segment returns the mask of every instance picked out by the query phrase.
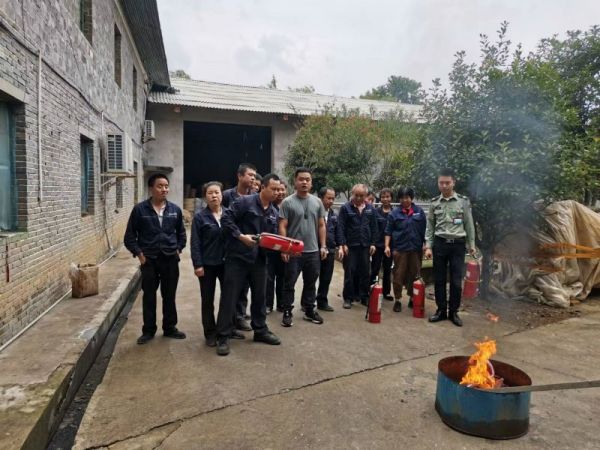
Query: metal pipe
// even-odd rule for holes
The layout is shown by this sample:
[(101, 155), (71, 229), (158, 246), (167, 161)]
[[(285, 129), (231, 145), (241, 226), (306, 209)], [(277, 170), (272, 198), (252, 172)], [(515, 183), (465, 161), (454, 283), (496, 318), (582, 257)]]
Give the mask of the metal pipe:
[(519, 386), (505, 387), (494, 389), (485, 389), (486, 392), (497, 394), (518, 393), (522, 392), (545, 391), (589, 388), (600, 387), (600, 380), (594, 380), (590, 381), (574, 382), (537, 385), (531, 385)]
[[(40, 315), (36, 318), (0, 347), (0, 353), (5, 349), (29, 329), (49, 312), (59, 303), (73, 291), (70, 288), (66, 293), (55, 302), (49, 307)], [(98, 265), (98, 267), (102, 266), (106, 261), (115, 256), (118, 251), (119, 250), (115, 250), (105, 259)]]
[(42, 96), (42, 54), (40, 48), (38, 55), (38, 97), (37, 101), (38, 115), (38, 137), (37, 141), (38, 147), (38, 177), (39, 181), (38, 192), (38, 201), (40, 204), (43, 200), (43, 179), (42, 156), (42, 140), (41, 136), (42, 132), (42, 110), (41, 112), (42, 104), (41, 100)]

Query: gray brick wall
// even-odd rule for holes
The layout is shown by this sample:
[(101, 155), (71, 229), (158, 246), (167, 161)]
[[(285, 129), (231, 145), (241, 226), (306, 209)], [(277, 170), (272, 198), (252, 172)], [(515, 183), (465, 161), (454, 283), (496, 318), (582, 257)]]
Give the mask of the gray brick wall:
[[(69, 290), (70, 284), (67, 274), (69, 263), (101, 262), (109, 251), (109, 241), (115, 249), (121, 243), (128, 215), (133, 203), (135, 179), (129, 178), (122, 181), (123, 208), (116, 209), (116, 190), (114, 185), (104, 190), (100, 189), (100, 143), (106, 133), (125, 132), (133, 142), (134, 156), (141, 169), (143, 160), (141, 138), (146, 100), (145, 71), (137, 56), (128, 29), (115, 1), (93, 1), (92, 20), (92, 45), (79, 28), (79, 0), (0, 0), (0, 80), (26, 93), (25, 103), (12, 103), (16, 126), (16, 174), (18, 190), (18, 231), (0, 235), (0, 345), (12, 337)], [(81, 217), (80, 190), (80, 134), (93, 140), (94, 186), (89, 195), (93, 196), (93, 214)], [(42, 51), (41, 136), (43, 200), (38, 203), (38, 55)], [(123, 73), (121, 89), (114, 80), (113, 41), (115, 24), (122, 32), (121, 62)], [(133, 109), (132, 74), (134, 63), (138, 74), (137, 96), (140, 107)]]

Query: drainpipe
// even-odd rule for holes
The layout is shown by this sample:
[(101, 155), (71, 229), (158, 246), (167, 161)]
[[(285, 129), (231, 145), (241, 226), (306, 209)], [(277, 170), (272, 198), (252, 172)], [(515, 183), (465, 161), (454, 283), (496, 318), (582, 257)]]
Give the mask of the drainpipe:
[(43, 200), (43, 180), (42, 157), (42, 111), (41, 113), (42, 105), (41, 99), (42, 97), (42, 54), (40, 49), (38, 56), (38, 100), (37, 104), (38, 112), (38, 143), (38, 177), (39, 181), (38, 194), (38, 201), (40, 204)]
[[(101, 174), (100, 179), (100, 186), (99, 188), (100, 198), (103, 204), (104, 222), (104, 230), (108, 248), (111, 253), (115, 251), (112, 244), (108, 231), (108, 218), (107, 199), (107, 195), (108, 186), (103, 183), (103, 179)], [(107, 161), (106, 149), (104, 119), (104, 110), (101, 113), (101, 140), (103, 144), (100, 148), (100, 173), (102, 173), (102, 161)]]

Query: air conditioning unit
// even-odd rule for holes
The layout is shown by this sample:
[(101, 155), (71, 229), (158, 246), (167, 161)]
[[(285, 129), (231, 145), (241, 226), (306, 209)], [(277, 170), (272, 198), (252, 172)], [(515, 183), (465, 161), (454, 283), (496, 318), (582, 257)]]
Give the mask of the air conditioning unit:
[(145, 120), (144, 127), (144, 140), (145, 142), (156, 139), (155, 134), (155, 124), (153, 120)]
[(113, 173), (133, 174), (133, 158), (131, 141), (126, 133), (121, 134), (107, 134), (107, 171)]

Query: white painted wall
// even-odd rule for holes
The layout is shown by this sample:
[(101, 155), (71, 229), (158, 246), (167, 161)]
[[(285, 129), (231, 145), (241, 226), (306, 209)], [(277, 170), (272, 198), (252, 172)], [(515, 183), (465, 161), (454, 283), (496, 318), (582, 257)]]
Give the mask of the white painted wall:
[(183, 127), (184, 121), (189, 121), (246, 125), (263, 126), (271, 127), (272, 150), (271, 161), (271, 169), (281, 175), (284, 162), (285, 154), (295, 138), (297, 131), (293, 118), (289, 115), (286, 121), (281, 114), (268, 114), (256, 112), (249, 112), (231, 111), (189, 107), (180, 107), (180, 113), (175, 112), (175, 106), (148, 103), (147, 119), (155, 121), (156, 140), (147, 142), (144, 146), (146, 153), (146, 165), (172, 167), (173, 171), (169, 176), (171, 185), (170, 200), (183, 207), (183, 174), (184, 144)]

